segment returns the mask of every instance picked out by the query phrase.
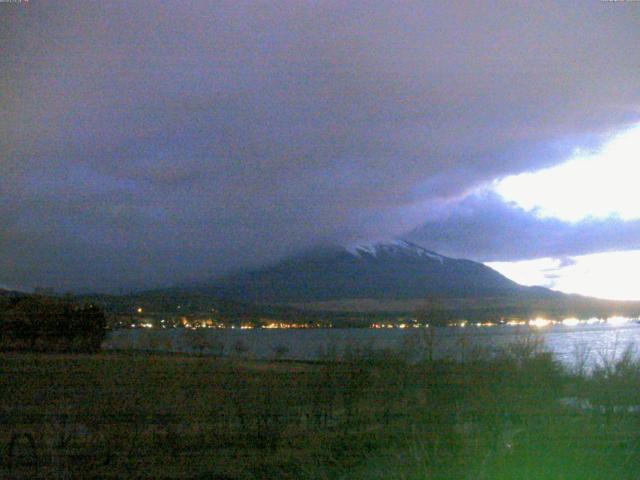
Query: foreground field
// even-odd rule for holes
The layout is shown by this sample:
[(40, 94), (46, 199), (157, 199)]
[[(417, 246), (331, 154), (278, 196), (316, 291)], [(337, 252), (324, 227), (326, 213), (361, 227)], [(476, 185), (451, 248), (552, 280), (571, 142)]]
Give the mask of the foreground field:
[(590, 376), (563, 370), (536, 342), (524, 341), (497, 352), (472, 352), (464, 362), (425, 362), (410, 365), (396, 355), (366, 351), (353, 352), (345, 360), (314, 363), (254, 362), (244, 359), (144, 354), (61, 355), (0, 354), (0, 478), (199, 478), (203, 479), (310, 478), (388, 479), (463, 478), (580, 479), (636, 478), (640, 467), (640, 415), (634, 405), (640, 405), (640, 369), (629, 354), (616, 364), (605, 363)]

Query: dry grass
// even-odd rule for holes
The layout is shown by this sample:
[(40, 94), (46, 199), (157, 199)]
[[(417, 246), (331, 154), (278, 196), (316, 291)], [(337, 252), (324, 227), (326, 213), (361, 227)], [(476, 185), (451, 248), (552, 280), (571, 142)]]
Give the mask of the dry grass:
[[(607, 407), (624, 398), (628, 406), (637, 399), (640, 365), (629, 355), (588, 377), (563, 370), (537, 340), (526, 338), (500, 351), (472, 351), (465, 355), (465, 361), (429, 361), (409, 365), (401, 355), (355, 347), (341, 363), (326, 359), (322, 363), (268, 362), (181, 355), (124, 354), (72, 355), (0, 354), (0, 411), (3, 428), (0, 434), (1, 478), (231, 478), (238, 479), (359, 478), (635, 478), (640, 463), (635, 454), (638, 445), (639, 414)], [(568, 394), (586, 398), (598, 408), (585, 412), (559, 403), (557, 399)]]

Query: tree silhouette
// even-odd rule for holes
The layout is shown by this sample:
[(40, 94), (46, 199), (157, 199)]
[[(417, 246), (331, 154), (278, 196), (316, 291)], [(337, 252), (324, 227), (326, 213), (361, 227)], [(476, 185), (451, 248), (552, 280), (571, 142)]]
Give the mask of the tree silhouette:
[(15, 298), (0, 314), (0, 345), (5, 349), (21, 349), (47, 351), (83, 351), (93, 352), (99, 350), (105, 335), (106, 320), (103, 311), (95, 305), (80, 305), (62, 301), (51, 297), (33, 296)]

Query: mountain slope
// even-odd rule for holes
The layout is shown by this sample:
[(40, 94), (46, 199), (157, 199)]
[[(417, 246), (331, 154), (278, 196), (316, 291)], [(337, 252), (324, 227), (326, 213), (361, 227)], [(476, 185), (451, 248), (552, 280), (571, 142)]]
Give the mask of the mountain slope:
[(226, 296), (254, 303), (297, 303), (346, 299), (424, 299), (430, 297), (481, 298), (502, 296), (511, 294), (545, 296), (555, 293), (545, 289), (529, 289), (510, 280), (485, 265), (468, 260), (448, 258), (406, 241), (398, 242), (316, 250), (303, 255), (287, 259), (273, 266), (224, 278), (218, 284)]

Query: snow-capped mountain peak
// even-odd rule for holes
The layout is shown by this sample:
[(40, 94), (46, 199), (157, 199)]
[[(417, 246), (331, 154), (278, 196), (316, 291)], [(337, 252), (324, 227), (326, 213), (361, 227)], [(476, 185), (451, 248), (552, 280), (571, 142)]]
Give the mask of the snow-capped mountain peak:
[(344, 249), (354, 256), (363, 258), (365, 256), (376, 258), (383, 254), (389, 256), (400, 255), (433, 259), (444, 265), (445, 257), (433, 252), (413, 243), (403, 240), (395, 240), (388, 242), (363, 243), (346, 246)]
[(221, 286), (229, 297), (259, 303), (276, 303), (322, 301), (342, 299), (422, 299), (436, 297), (493, 297), (520, 292), (522, 287), (482, 264), (468, 260), (448, 258), (405, 240), (397, 240), (392, 242), (368, 243), (319, 249), (286, 259), (272, 266), (258, 270), (241, 273), (222, 280)]

